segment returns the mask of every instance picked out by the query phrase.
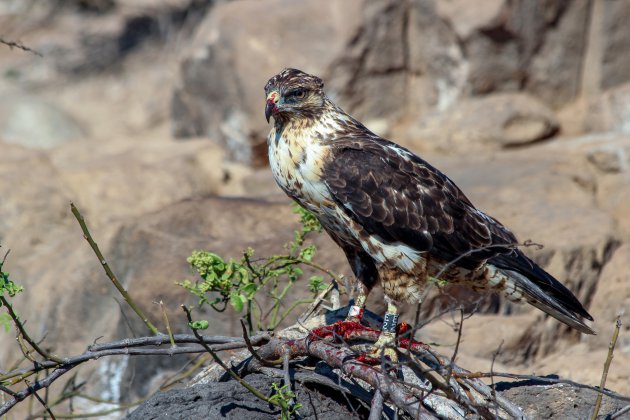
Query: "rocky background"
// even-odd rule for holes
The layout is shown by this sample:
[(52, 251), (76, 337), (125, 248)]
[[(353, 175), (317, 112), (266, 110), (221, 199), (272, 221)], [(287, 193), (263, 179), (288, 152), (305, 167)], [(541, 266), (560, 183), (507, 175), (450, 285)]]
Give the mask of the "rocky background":
[[(482, 208), (512, 228), (521, 239), (544, 244), (544, 249), (526, 251), (573, 290), (594, 317), (597, 336), (580, 336), (534, 309), (513, 306), (489, 296), (480, 307), (482, 312), (465, 321), (459, 364), (472, 370), (488, 371), (496, 349), (503, 343), (494, 370), (534, 374), (553, 374), (589, 384), (598, 384), (616, 316), (621, 313), (623, 325), (607, 385), (613, 390), (630, 395), (630, 189), (630, 3), (622, 1), (396, 0), (251, 0), (229, 1), (173, 0), (5, 0), (0, 3), (0, 38), (29, 46), (35, 53), (0, 45), (0, 244), (11, 251), (5, 268), (25, 290), (14, 302), (31, 332), (60, 354), (81, 353), (90, 342), (146, 334), (142, 326), (121, 311), (119, 300), (68, 209), (72, 200), (82, 211), (96, 239), (120, 279), (156, 322), (161, 318), (156, 301), (163, 300), (177, 332), (187, 329), (178, 305), (195, 301), (173, 282), (192, 277), (185, 260), (193, 249), (208, 249), (235, 258), (249, 245), (265, 256), (279, 251), (297, 226), (286, 197), (276, 187), (267, 168), (263, 87), (268, 78), (285, 67), (295, 67), (324, 77), (329, 95), (373, 130), (412, 149), (446, 172)], [(102, 397), (129, 401), (153, 391), (165, 373), (182, 367), (184, 359), (101, 359), (91, 379)], [(448, 354), (456, 339), (450, 314), (421, 330), (422, 341), (438, 343)], [(351, 274), (340, 251), (322, 234), (318, 261), (340, 273)], [(240, 334), (237, 315), (208, 313), (215, 334)], [(5, 369), (18, 357), (12, 335), (0, 331), (0, 370)], [(438, 294), (424, 308), (434, 313), (452, 302)], [(467, 292), (452, 291), (467, 303), (474, 300)], [(372, 297), (371, 308), (379, 310), (379, 296)]]

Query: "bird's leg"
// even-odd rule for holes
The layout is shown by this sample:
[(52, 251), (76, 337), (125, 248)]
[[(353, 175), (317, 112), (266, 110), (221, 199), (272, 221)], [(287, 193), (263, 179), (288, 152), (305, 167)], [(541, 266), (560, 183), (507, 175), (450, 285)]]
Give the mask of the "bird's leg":
[(397, 363), (396, 343), (398, 319), (398, 309), (392, 300), (386, 297), (387, 303), (387, 311), (385, 314), (381, 330), (381, 332), (370, 353), (365, 356), (365, 361), (370, 361), (370, 359), (380, 361), (382, 355), (389, 358), (392, 363)]
[(360, 331), (367, 331), (374, 332), (374, 329), (362, 325), (361, 322), (369, 290), (366, 286), (359, 282), (359, 293), (355, 301), (354, 305), (350, 306), (347, 316), (343, 321), (339, 321), (333, 324), (314, 329), (311, 332), (311, 337), (316, 338), (324, 338), (332, 336), (347, 339), (352, 338), (354, 334)]
[(358, 286), (359, 293), (353, 305), (350, 307), (345, 321), (352, 322), (360, 323), (362, 318), (367, 298), (369, 291), (366, 286), (359, 282), (359, 288)]

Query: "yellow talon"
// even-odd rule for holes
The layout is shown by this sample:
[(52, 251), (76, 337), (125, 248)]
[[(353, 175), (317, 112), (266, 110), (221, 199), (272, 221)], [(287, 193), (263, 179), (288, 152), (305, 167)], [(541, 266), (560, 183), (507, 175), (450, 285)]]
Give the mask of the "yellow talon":
[(376, 359), (380, 360), (382, 355), (389, 358), (391, 362), (395, 364), (398, 360), (396, 350), (395, 348), (396, 344), (396, 333), (392, 332), (382, 332), (377, 340), (374, 344), (370, 353), (368, 353), (367, 357)]

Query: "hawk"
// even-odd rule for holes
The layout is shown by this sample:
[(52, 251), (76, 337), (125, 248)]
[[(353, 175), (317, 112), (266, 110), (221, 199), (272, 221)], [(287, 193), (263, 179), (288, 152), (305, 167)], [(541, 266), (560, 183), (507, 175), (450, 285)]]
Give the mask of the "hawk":
[(430, 278), (437, 278), (451, 283), (467, 285), (475, 290), (496, 292), (515, 302), (526, 302), (585, 334), (595, 334), (580, 318), (593, 319), (578, 300), (568, 289), (519, 250), (515, 235), (497, 220), (476, 208), (452, 180), (420, 157), (403, 147), (376, 135), (332, 102), (323, 91), (324, 82), (319, 78), (296, 69), (287, 68), (271, 78), (265, 86), (267, 123), (273, 117), (274, 122), (268, 137), (269, 163), (276, 182), (286, 194), (317, 217), (324, 229), (344, 252), (360, 286), (360, 292), (348, 315), (347, 322), (360, 322), (367, 295), (376, 286), (382, 286), (387, 306), (383, 327), (374, 351), (390, 347), (389, 357), (396, 357), (391, 347), (395, 342), (398, 313), (397, 304), (401, 302), (419, 302)]

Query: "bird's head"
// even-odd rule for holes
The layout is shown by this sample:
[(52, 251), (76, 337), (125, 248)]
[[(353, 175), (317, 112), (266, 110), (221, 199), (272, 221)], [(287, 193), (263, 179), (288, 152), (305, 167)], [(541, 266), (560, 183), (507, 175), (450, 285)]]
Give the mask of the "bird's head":
[(282, 71), (270, 79), (265, 86), (266, 103), (265, 110), (265, 116), (268, 123), (272, 115), (276, 120), (281, 119), (287, 120), (295, 116), (308, 116), (324, 105), (325, 97), (323, 90), (324, 83), (321, 79), (317, 77), (296, 69), (287, 68)]

